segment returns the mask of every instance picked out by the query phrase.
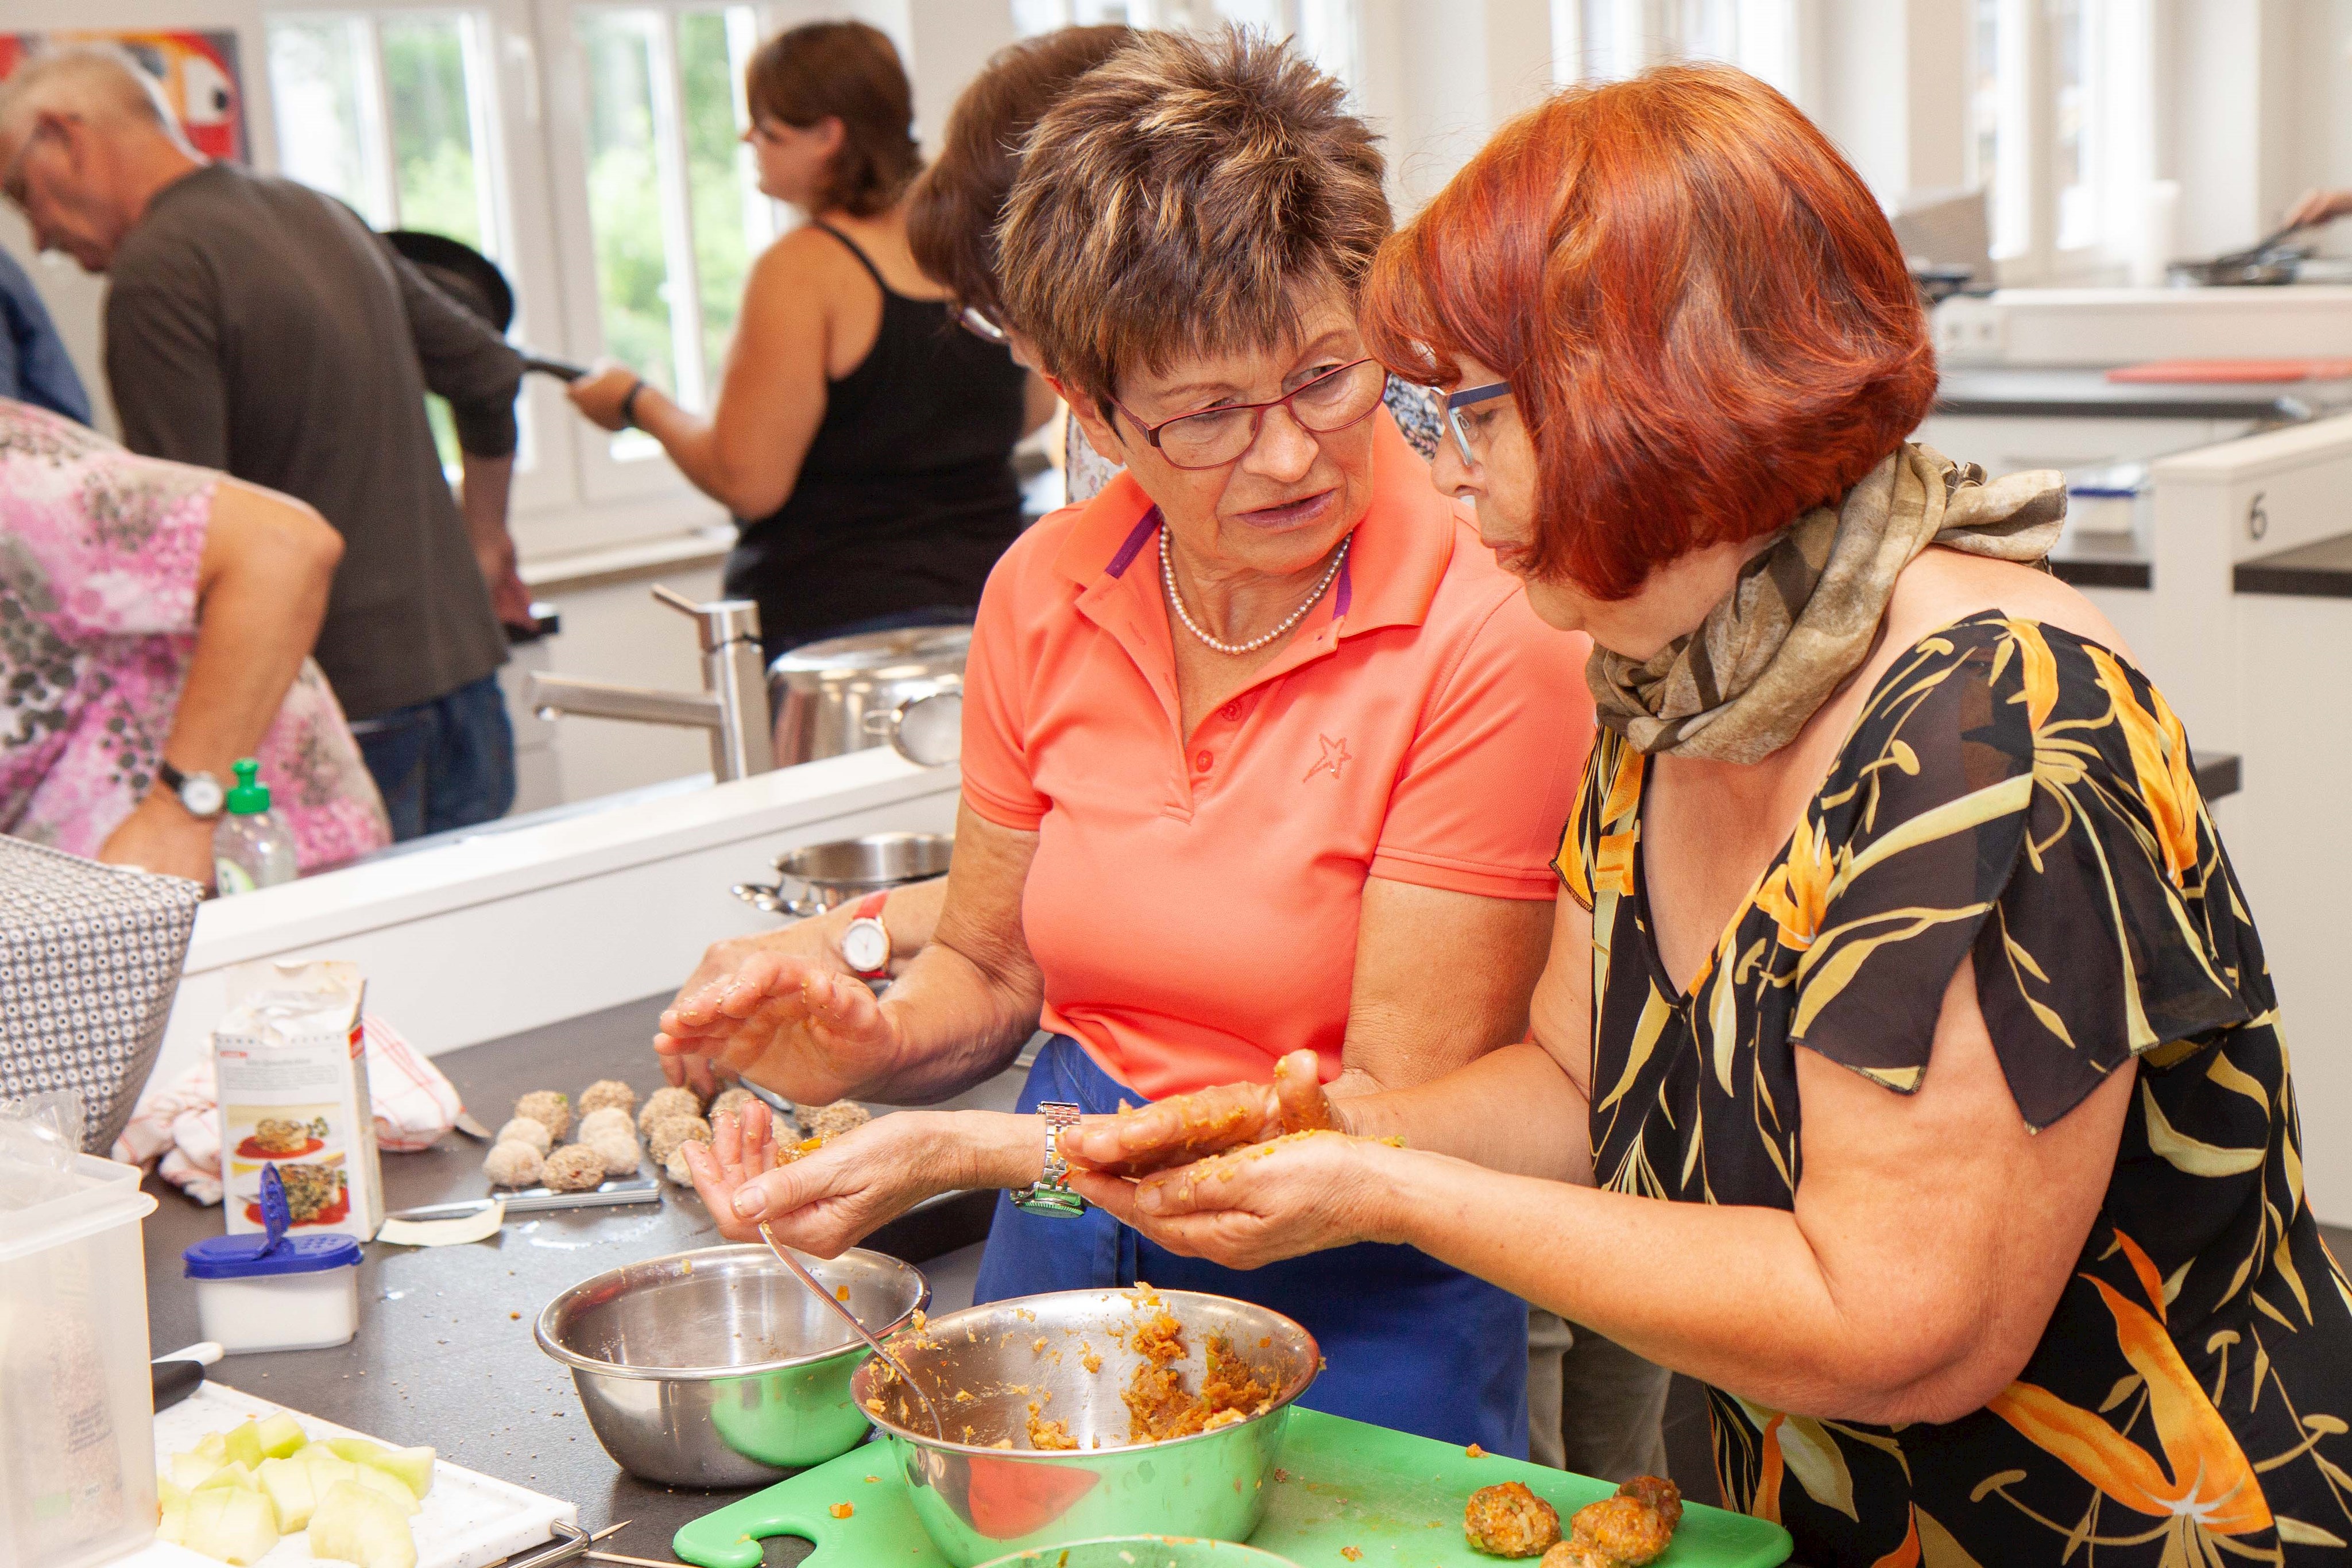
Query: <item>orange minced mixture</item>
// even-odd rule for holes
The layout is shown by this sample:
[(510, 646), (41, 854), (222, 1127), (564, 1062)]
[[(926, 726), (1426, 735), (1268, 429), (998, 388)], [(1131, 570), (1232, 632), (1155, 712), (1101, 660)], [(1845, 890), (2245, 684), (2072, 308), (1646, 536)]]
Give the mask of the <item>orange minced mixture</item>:
[(1130, 1442), (1158, 1442), (1193, 1435), (1239, 1421), (1263, 1408), (1273, 1392), (1256, 1377), (1223, 1336), (1211, 1338), (1207, 1347), (1208, 1368), (1198, 1395), (1187, 1391), (1182, 1372), (1173, 1364), (1185, 1354), (1181, 1325), (1163, 1309), (1135, 1329), (1129, 1347), (1147, 1359), (1136, 1371), (1123, 1397), (1130, 1412)]

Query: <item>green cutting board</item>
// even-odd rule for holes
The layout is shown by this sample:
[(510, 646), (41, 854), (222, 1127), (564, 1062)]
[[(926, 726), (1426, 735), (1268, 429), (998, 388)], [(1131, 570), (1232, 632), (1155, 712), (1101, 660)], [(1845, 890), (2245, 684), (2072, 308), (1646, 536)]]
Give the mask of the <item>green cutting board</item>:
[[(1350, 1568), (1341, 1548), (1355, 1547), (1365, 1568), (1496, 1568), (1499, 1561), (1470, 1550), (1461, 1530), (1465, 1500), (1478, 1487), (1517, 1479), (1553, 1504), (1563, 1516), (1615, 1490), (1610, 1483), (1496, 1456), (1470, 1457), (1458, 1447), (1311, 1410), (1295, 1409), (1268, 1510), (1249, 1544), (1289, 1558), (1302, 1568)], [(673, 1537), (676, 1555), (702, 1568), (759, 1568), (761, 1538), (792, 1534), (815, 1542), (804, 1568), (948, 1568), (923, 1531), (888, 1449), (867, 1446), (690, 1522)], [(1780, 1526), (1733, 1512), (1692, 1504), (1658, 1568), (1773, 1568), (1789, 1558), (1791, 1539)], [(835, 1519), (829, 1510), (845, 1501), (855, 1510), (847, 1519)]]

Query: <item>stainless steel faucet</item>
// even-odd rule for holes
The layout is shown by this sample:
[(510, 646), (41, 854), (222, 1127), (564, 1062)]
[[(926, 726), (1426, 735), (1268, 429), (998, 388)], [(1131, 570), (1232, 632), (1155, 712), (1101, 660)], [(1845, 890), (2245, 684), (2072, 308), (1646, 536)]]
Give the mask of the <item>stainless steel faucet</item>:
[(775, 769), (774, 757), (757, 604), (740, 599), (698, 603), (659, 584), (650, 591), (656, 601), (698, 621), (705, 687), (701, 694), (679, 693), (533, 673), (530, 680), (528, 703), (544, 719), (562, 714), (710, 729), (712, 769), (721, 783)]

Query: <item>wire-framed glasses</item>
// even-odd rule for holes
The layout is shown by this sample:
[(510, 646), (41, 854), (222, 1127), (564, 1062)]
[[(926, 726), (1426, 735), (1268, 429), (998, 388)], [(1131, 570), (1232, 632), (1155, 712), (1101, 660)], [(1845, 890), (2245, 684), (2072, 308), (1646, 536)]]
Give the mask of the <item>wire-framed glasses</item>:
[(1300, 427), (1314, 434), (1332, 434), (1362, 421), (1380, 406), (1386, 385), (1386, 370), (1377, 361), (1368, 358), (1347, 363), (1307, 382), (1282, 397), (1260, 402), (1225, 405), (1148, 424), (1121, 404), (1116, 405), (1172, 466), (1183, 469), (1212, 469), (1238, 460), (1255, 443), (1266, 411), (1285, 406)]
[[(1497, 382), (1463, 389), (1448, 395), (1444, 401), (1444, 416), (1450, 433), (1465, 466), (1475, 467), (1482, 462), (1488, 417), (1479, 416), (1473, 421), (1464, 419), (1464, 410), (1511, 394), (1508, 382)], [(1474, 449), (1474, 427), (1476, 445)]]

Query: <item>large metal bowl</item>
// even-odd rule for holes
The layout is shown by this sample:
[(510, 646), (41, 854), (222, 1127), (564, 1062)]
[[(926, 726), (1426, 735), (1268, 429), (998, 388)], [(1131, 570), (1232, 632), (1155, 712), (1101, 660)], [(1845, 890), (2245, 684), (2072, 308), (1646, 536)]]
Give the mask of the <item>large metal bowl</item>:
[[(948, 1426), (944, 1441), (886, 1364), (867, 1363), (852, 1380), (853, 1395), (892, 1444), (919, 1522), (938, 1550), (959, 1568), (1024, 1550), (1136, 1532), (1242, 1542), (1258, 1526), (1266, 1502), (1265, 1488), (1281, 1449), (1292, 1405), (1320, 1371), (1318, 1343), (1297, 1322), (1260, 1306), (1206, 1293), (1093, 1290), (1015, 1298), (944, 1316), (891, 1345)], [(1122, 1397), (1143, 1358), (1129, 1347), (1130, 1331), (1162, 1305), (1182, 1324), (1187, 1385), (1198, 1389), (1210, 1338), (1222, 1335), (1275, 1394), (1266, 1411), (1206, 1433), (1156, 1444), (1129, 1442), (1129, 1414)], [(1066, 1425), (1078, 1449), (1044, 1452), (1027, 1446), (1030, 1407)]]
[(980, 1568), (1298, 1568), (1291, 1560), (1248, 1545), (1195, 1538), (1150, 1535), (1114, 1537), (1070, 1543), (1061, 1548), (1032, 1548), (992, 1561)]
[[(597, 1440), (625, 1470), (654, 1482), (709, 1489), (763, 1485), (848, 1451), (866, 1435), (867, 1417), (850, 1395), (851, 1377), (871, 1352), (764, 1247), (743, 1244), (678, 1253), (625, 1266), (577, 1284), (550, 1301), (535, 1325), (541, 1349), (568, 1368)], [(811, 1270), (877, 1335), (905, 1325), (929, 1300), (929, 1287), (919, 1270), (880, 1253), (853, 1249), (831, 1261), (803, 1255)]]

